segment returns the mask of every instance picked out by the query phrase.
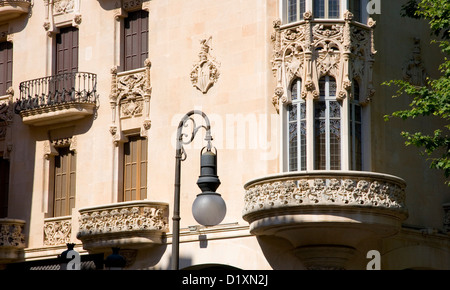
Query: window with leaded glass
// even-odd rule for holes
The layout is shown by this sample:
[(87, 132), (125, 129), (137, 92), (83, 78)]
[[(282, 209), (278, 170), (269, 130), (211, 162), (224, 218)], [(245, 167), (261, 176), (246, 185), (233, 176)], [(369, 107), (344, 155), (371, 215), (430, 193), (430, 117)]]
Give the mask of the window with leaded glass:
[(305, 4), (306, 0), (285, 0), (284, 5), (285, 12), (286, 18), (288, 23), (299, 21), (303, 19), (303, 15), (305, 12)]
[(352, 170), (362, 170), (362, 109), (360, 105), (360, 88), (357, 80), (353, 80), (353, 99), (351, 100), (350, 107), (350, 153), (351, 163), (350, 165)]
[(292, 103), (287, 106), (288, 142), (288, 171), (306, 170), (306, 102), (301, 97), (301, 79), (297, 79), (292, 83), (291, 90), (291, 95)]
[(321, 78), (319, 82), (320, 94), (319, 100), (315, 101), (314, 108), (314, 166), (316, 170), (341, 170), (341, 105), (336, 99), (336, 82), (334, 78), (330, 76), (326, 76)]
[(313, 5), (313, 13), (315, 18), (325, 18), (334, 19), (339, 18), (340, 14), (340, 0), (314, 0)]

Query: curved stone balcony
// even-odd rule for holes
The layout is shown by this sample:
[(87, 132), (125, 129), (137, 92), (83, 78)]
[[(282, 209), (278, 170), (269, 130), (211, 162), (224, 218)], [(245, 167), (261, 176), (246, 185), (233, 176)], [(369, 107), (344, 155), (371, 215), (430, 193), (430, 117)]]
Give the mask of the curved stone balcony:
[(159, 202), (143, 201), (132, 201), (80, 209), (79, 230), (76, 237), (81, 240), (83, 244), (83, 248), (91, 252), (99, 252), (109, 250), (113, 247), (118, 247), (126, 249), (138, 249), (151, 247), (163, 243), (163, 238), (168, 229), (168, 204)]
[(23, 231), (25, 225), (25, 221), (16, 219), (12, 219), (2, 218), (0, 221), (0, 264), (5, 263), (12, 262), (17, 260), (21, 258), (22, 254), (21, 252), (25, 249), (25, 239)]
[(15, 105), (15, 112), (21, 115), (24, 124), (36, 126), (41, 126), (55, 124), (77, 120), (93, 114), (97, 104), (97, 93), (96, 89), (97, 83), (97, 78), (96, 74), (81, 72), (73, 72), (71, 73), (65, 73), (27, 81), (20, 83), (20, 96)]
[[(305, 266), (311, 268), (345, 268), (345, 264), (353, 255), (362, 241), (395, 235), (400, 229), (402, 221), (406, 219), (407, 213), (405, 202), (405, 182), (401, 179), (391, 175), (367, 172), (347, 171), (314, 171), (312, 172), (293, 172), (281, 174), (277, 174), (255, 179), (245, 184), (246, 193), (243, 217), (250, 225), (250, 232), (257, 236), (270, 236), (284, 239), (290, 242), (296, 256), (310, 264)], [(332, 255), (324, 265), (323, 256)]]
[(8, 21), (16, 18), (21, 17), (20, 16), (28, 13), (31, 6), (31, 0), (0, 0), (0, 22)]

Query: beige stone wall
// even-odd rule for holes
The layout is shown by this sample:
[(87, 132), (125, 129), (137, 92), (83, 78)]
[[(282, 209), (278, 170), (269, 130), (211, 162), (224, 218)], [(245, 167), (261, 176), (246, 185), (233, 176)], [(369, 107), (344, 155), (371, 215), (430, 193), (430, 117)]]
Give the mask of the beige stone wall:
[[(279, 16), (279, 1), (265, 0), (240, 1), (180, 0), (153, 0), (145, 3), (149, 11), (149, 51), (152, 91), (150, 105), (151, 128), (148, 132), (148, 200), (168, 203), (172, 215), (176, 128), (183, 115), (194, 108), (204, 111), (211, 119), (214, 144), (218, 151), (218, 174), (222, 183), (218, 189), (227, 204), (227, 215), (222, 223), (231, 225), (229, 233), (211, 232), (206, 235), (211, 239), (204, 248), (198, 232), (184, 237), (180, 252), (194, 264), (207, 263), (221, 263), (246, 269), (271, 269), (257, 241), (249, 235), (242, 213), (244, 206), (244, 184), (251, 179), (280, 172), (280, 118), (271, 102), (276, 82), (271, 70), (272, 44), (269, 37), (273, 30), (272, 22)], [(81, 243), (75, 238), (80, 208), (117, 202), (118, 182), (118, 150), (109, 131), (112, 120), (110, 103), (111, 83), (111, 68), (117, 64), (118, 47), (117, 36), (118, 21), (115, 17), (120, 11), (115, 1), (100, 0), (96, 1), (82, 1), (80, 8), (79, 70), (98, 74), (99, 108), (95, 115), (72, 123), (38, 127), (23, 125), (19, 115), (14, 115), (9, 210), (10, 217), (26, 220), (27, 259), (52, 258), (65, 246), (43, 247), (43, 229), (48, 199), (48, 170), (44, 155), (44, 144), (50, 138), (77, 136), (77, 181), (76, 202), (72, 214), (72, 242)], [(448, 189), (444, 184), (439, 172), (428, 169), (428, 164), (415, 148), (405, 148), (400, 132), (416, 125), (425, 128), (429, 127), (429, 122), (383, 122), (383, 116), (393, 110), (405, 107), (409, 101), (390, 98), (394, 90), (377, 84), (390, 79), (401, 77), (402, 65), (410, 56), (416, 36), (420, 37), (423, 63), (431, 75), (440, 61), (436, 57), (437, 47), (429, 44), (430, 38), (425, 24), (399, 17), (399, 1), (384, 1), (381, 15), (376, 15), (375, 44), (377, 52), (373, 75), (376, 93), (371, 103), (371, 171), (393, 174), (405, 179), (407, 186), (408, 223), (425, 227), (441, 228), (443, 220), (442, 203), (449, 202)], [(14, 51), (13, 88), (18, 99), (20, 82), (49, 75), (51, 42), (43, 26), (46, 18), (44, 1), (35, 1), (30, 15), (9, 23), (9, 32), (13, 35)], [(181, 229), (196, 224), (191, 214), (191, 204), (200, 190), (196, 184), (199, 173), (200, 149), (206, 144), (198, 134), (193, 144), (186, 146), (187, 158), (182, 164), (181, 197)], [(198, 62), (202, 39), (210, 39), (210, 54), (218, 61), (220, 76), (205, 95), (192, 85), (190, 75), (193, 65)], [(149, 256), (142, 252), (136, 266), (166, 269), (170, 263), (170, 245), (160, 259), (152, 266), (145, 262)], [(400, 239), (384, 246), (403, 245)], [(292, 266), (298, 262), (290, 260)]]

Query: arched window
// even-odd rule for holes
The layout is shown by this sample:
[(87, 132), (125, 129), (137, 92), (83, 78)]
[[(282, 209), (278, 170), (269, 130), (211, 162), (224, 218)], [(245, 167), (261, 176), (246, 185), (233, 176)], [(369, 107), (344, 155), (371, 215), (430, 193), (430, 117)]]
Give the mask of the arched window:
[(287, 147), (288, 165), (288, 171), (306, 170), (306, 102), (301, 97), (301, 79), (295, 79), (291, 86), (291, 95), (292, 103), (287, 106), (287, 127), (288, 143)]
[(351, 163), (350, 165), (352, 170), (362, 170), (362, 109), (360, 105), (360, 88), (357, 80), (355, 78), (353, 81), (353, 99), (351, 100), (350, 107), (350, 151)]
[(340, 14), (340, 0), (314, 0), (313, 5), (313, 9), (314, 17), (317, 18), (325, 18), (334, 19), (339, 18)]
[(286, 22), (289, 23), (299, 21), (303, 19), (303, 15), (305, 12), (305, 4), (306, 0), (284, 0), (284, 10)]
[(314, 109), (314, 158), (314, 166), (316, 170), (341, 170), (341, 105), (336, 99), (336, 82), (334, 78), (330, 76), (324, 76), (319, 80), (320, 96), (319, 100), (315, 102)]

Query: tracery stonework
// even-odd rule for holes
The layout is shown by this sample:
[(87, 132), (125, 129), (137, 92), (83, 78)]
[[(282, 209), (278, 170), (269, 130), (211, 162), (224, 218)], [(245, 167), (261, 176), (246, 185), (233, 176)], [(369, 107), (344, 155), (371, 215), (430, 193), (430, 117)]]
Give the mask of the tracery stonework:
[(205, 95), (211, 87), (217, 82), (220, 75), (219, 69), (220, 65), (210, 53), (210, 46), (211, 36), (207, 39), (203, 39), (200, 41), (201, 47), (199, 55), (199, 61), (194, 65), (190, 75), (190, 78), (193, 86), (200, 90)]
[(351, 96), (352, 79), (356, 79), (363, 90), (361, 103), (366, 103), (372, 96), (374, 92), (372, 84), (372, 65), (375, 53), (373, 42), (373, 29), (376, 23), (370, 18), (367, 26), (353, 25), (353, 15), (348, 10), (344, 15), (344, 20), (337, 20), (333, 22), (320, 22), (312, 21), (312, 13), (308, 11), (304, 15), (304, 22), (294, 26), (282, 27), (280, 19), (274, 22), (274, 32), (271, 37), (273, 45), (272, 70), (276, 79), (276, 86), (272, 101), (278, 113), (280, 104), (290, 104), (291, 98), (288, 89), (291, 82), (296, 78), (302, 78), (301, 98), (309, 97), (316, 99), (319, 97), (319, 79), (323, 76), (328, 75), (334, 77), (337, 85), (336, 98), (340, 100)]

